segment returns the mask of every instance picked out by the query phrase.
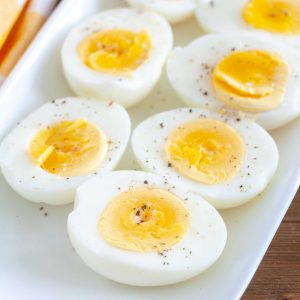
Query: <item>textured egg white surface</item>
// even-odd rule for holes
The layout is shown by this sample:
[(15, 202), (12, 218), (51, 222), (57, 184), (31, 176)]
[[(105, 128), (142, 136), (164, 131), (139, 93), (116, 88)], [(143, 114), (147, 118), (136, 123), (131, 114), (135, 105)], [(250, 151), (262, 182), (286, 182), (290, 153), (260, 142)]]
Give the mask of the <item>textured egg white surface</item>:
[(300, 86), (299, 82), (300, 78), (300, 52), (294, 48), (284, 43), (272, 39), (264, 34), (229, 33), (227, 34), (216, 34), (203, 36), (194, 41), (184, 48), (180, 47), (175, 48), (170, 55), (168, 60), (167, 67), (168, 77), (173, 87), (187, 105), (203, 107), (219, 111), (220, 109), (225, 108), (224, 104), (218, 100), (212, 86), (212, 71), (215, 65), (225, 57), (234, 51), (261, 50), (279, 54), (289, 67), (289, 75), (284, 99), (281, 105), (273, 110), (252, 115), (264, 128), (271, 130), (283, 126), (300, 115)]
[(138, 8), (146, 9), (150, 9), (160, 14), (166, 18), (170, 23), (177, 23), (185, 20), (190, 17), (194, 12), (196, 4), (196, 0), (171, 0), (173, 1), (167, 0), (126, 0), (127, 3), (132, 6)]
[[(98, 14), (90, 18), (70, 32), (64, 43), (62, 50), (62, 61), (66, 77), (73, 90), (80, 96), (85, 96), (98, 98), (104, 100), (113, 100), (127, 107), (135, 104), (143, 99), (152, 89), (160, 77), (163, 65), (172, 46), (173, 42), (173, 35), (169, 24), (159, 15), (147, 11), (127, 8), (115, 10), (109, 10)], [(145, 31), (150, 35), (152, 46), (149, 55), (145, 62), (136, 69), (125, 75), (110, 74), (103, 72), (96, 72), (85, 65), (80, 58), (77, 51), (79, 43), (87, 36), (94, 32), (101, 30), (109, 30), (112, 29), (119, 29), (137, 32)]]
[[(134, 171), (120, 171), (107, 174), (100, 179), (96, 177), (86, 182), (77, 189), (75, 208), (68, 218), (68, 232), (75, 250), (90, 267), (104, 276), (122, 283), (141, 286), (153, 286), (171, 284), (191, 278), (207, 268), (219, 257), (226, 243), (226, 228), (221, 217), (215, 209), (200, 197), (174, 185), (163, 177), (149, 173)], [(100, 216), (110, 201), (120, 193), (128, 191), (131, 188), (157, 188), (167, 190), (181, 199), (190, 211), (190, 226), (183, 239), (162, 255), (156, 252), (144, 253), (129, 251), (110, 246), (100, 235), (98, 228), (98, 224)]]
[[(32, 300), (51, 300), (55, 299), (74, 300), (97, 300), (101, 298), (109, 300), (149, 300), (158, 299), (167, 300), (198, 299), (221, 300), (240, 299), (272, 239), (299, 186), (300, 180), (300, 160), (298, 142), (300, 121), (298, 120), (285, 127), (271, 133), (278, 145), (280, 156), (279, 167), (272, 182), (260, 197), (237, 208), (220, 211), (228, 231), (228, 238), (224, 252), (215, 264), (199, 276), (178, 284), (164, 287), (140, 288), (119, 284), (98, 275), (87, 266), (72, 249), (67, 233), (66, 220), (74, 206), (70, 205), (59, 207), (37, 204), (26, 201), (11, 189), (0, 174), (0, 234), (1, 238), (0, 257), (0, 281), (1, 299), (24, 299), (24, 295)], [(73, 95), (63, 75), (60, 57), (61, 46), (71, 27), (99, 10), (125, 5), (123, 0), (88, 0), (84, 1), (64, 0), (59, 6), (12, 74), (0, 89), (0, 138), (7, 134), (13, 127), (29, 113), (45, 102), (60, 97)], [(155, 113), (182, 106), (182, 103), (176, 95), (164, 75), (152, 93), (140, 104), (129, 110), (134, 126)], [(175, 26), (175, 44), (183, 46), (203, 34), (194, 18)], [(117, 169), (138, 168), (134, 160), (131, 150), (129, 148)]]
[[(96, 176), (112, 170), (117, 165), (123, 154), (126, 148), (130, 134), (130, 120), (128, 115), (124, 108), (117, 104), (108, 102), (102, 102), (97, 100), (76, 98), (63, 98), (61, 99), (53, 100), (36, 110), (20, 123), (3, 141), (0, 146), (0, 165), (3, 175), (14, 190), (27, 199), (36, 202), (43, 202), (51, 204), (65, 204), (73, 201), (74, 195), (74, 189), (83, 181), (92, 176)], [(47, 172), (33, 163), (28, 153), (28, 148), (31, 141), (38, 132), (46, 127), (63, 120), (75, 120), (83, 118), (101, 130), (109, 141), (107, 154), (102, 163), (94, 170), (85, 175), (79, 176), (59, 176)]]
[[(185, 186), (187, 190), (195, 192), (201, 195), (217, 208), (228, 208), (240, 205), (252, 199), (256, 196), (265, 188), (272, 178), (277, 168), (278, 162), (278, 151), (275, 143), (271, 137), (265, 130), (255, 123), (238, 118), (233, 118), (225, 116), (221, 116), (203, 109), (195, 109), (183, 108), (165, 112), (152, 116), (139, 125), (132, 134), (132, 148), (139, 163), (144, 170), (153, 172), (167, 176), (178, 182), (178, 185)], [(245, 157), (240, 169), (236, 176), (230, 181), (215, 185), (208, 185), (197, 182), (180, 175), (173, 167), (169, 167), (165, 151), (165, 143), (167, 138), (172, 131), (182, 124), (188, 121), (197, 119), (210, 118), (222, 121), (233, 127), (239, 133), (243, 140), (245, 145)]]
[(220, 0), (196, 0), (196, 13), (197, 19), (201, 27), (207, 32), (221, 32), (225, 33), (239, 31), (249, 31), (258, 33), (263, 32), (273, 38), (276, 38), (283, 41), (295, 46), (300, 49), (300, 35), (289, 35), (277, 34), (261, 30), (256, 29), (246, 23), (243, 18), (242, 14), (242, 10), (244, 6), (247, 2), (247, 0), (232, 0), (228, 1)]

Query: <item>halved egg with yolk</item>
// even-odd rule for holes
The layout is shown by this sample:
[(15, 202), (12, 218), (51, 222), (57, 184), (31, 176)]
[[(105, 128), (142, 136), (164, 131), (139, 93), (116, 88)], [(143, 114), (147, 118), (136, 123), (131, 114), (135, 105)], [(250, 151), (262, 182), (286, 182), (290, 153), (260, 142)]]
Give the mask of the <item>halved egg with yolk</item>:
[[(213, 33), (231, 33), (238, 32), (242, 34), (248, 32), (263, 34), (267, 37), (275, 37), (283, 42), (300, 48), (300, 4), (299, 0), (237, 0), (223, 1), (225, 0), (204, 1), (198, 0), (196, 8), (196, 16), (200, 25), (206, 32)], [(276, 51), (275, 47), (272, 51)]]
[(0, 146), (0, 167), (5, 178), (12, 188), (24, 198), (34, 202), (42, 202), (58, 205), (73, 202), (75, 190), (83, 181), (91, 177), (101, 175), (114, 169), (126, 149), (130, 133), (130, 120), (126, 111), (118, 104), (91, 99), (75, 98), (64, 98), (50, 101), (26, 117), (2, 142)]
[(78, 52), (81, 59), (91, 70), (106, 72), (114, 74), (125, 74), (135, 70), (145, 62), (148, 58), (152, 47), (151, 43), (151, 39), (147, 31), (142, 31), (137, 33), (128, 30), (114, 29), (106, 30), (93, 33), (84, 38), (79, 45)]
[(68, 233), (73, 247), (85, 263), (98, 273), (112, 280), (127, 284), (141, 286), (154, 286), (170, 284), (182, 281), (197, 275), (213, 264), (221, 254), (224, 248), (226, 240), (226, 227), (221, 217), (215, 209), (198, 195), (190, 192), (188, 188), (178, 185), (167, 178), (154, 174), (138, 171), (115, 171), (98, 178), (90, 179), (78, 187), (76, 194), (75, 208), (68, 218)]
[(255, 122), (226, 114), (221, 115), (209, 110), (193, 108), (180, 108), (160, 113), (150, 117), (137, 126), (132, 135), (132, 148), (137, 161), (143, 170), (163, 175), (164, 177), (177, 182), (176, 186), (183, 186), (195, 193), (202, 196), (214, 206), (219, 209), (232, 207), (240, 205), (254, 198), (265, 189), (271, 180), (277, 168), (278, 162), (278, 151), (275, 143), (271, 136)]
[(300, 2), (297, 0), (250, 0), (244, 5), (242, 12), (243, 17), (246, 23), (255, 28), (281, 34), (285, 34), (289, 35), (296, 34), (300, 34)]
[(246, 51), (236, 51), (223, 58), (214, 68), (212, 75), (212, 81), (214, 89), (218, 99), (223, 102), (228, 106), (238, 110), (249, 112), (259, 112), (268, 111), (277, 107), (281, 104), (284, 98), (289, 72), (289, 68), (286, 63), (278, 54), (260, 50), (250, 50)]
[(181, 241), (189, 226), (189, 211), (183, 201), (168, 191), (160, 189), (135, 188), (122, 193), (113, 198), (102, 214), (98, 225), (100, 234), (107, 242), (113, 246), (132, 251), (149, 252), (162, 251), (171, 247)]
[(226, 34), (212, 34), (201, 37), (193, 41), (187, 46), (174, 48), (168, 59), (167, 66), (167, 75), (171, 85), (185, 103), (190, 107), (200, 107), (234, 115), (238, 118), (243, 115), (255, 120), (265, 128), (269, 130), (278, 128), (290, 122), (300, 115), (300, 87), (299, 83), (300, 71), (300, 54), (298, 50), (278, 40), (262, 34), (240, 33), (230, 33)]
[(30, 155), (35, 163), (48, 172), (62, 176), (76, 176), (83, 175), (92, 171), (97, 168), (97, 166), (101, 164), (107, 154), (108, 145), (106, 136), (104, 134), (101, 129), (97, 128), (83, 119), (78, 119), (74, 121), (70, 121), (64, 120), (42, 129), (36, 134), (31, 143), (29, 149)]
[(118, 8), (104, 11), (92, 17), (77, 27), (67, 36), (62, 49), (62, 60), (64, 72), (71, 87), (77, 95), (84, 97), (91, 97), (102, 100), (112, 100), (126, 107), (133, 106), (145, 98), (159, 80), (165, 61), (173, 43), (173, 37), (171, 27), (164, 18), (152, 12), (146, 10), (125, 8)]
[(245, 153), (245, 147), (244, 142), (237, 131), (223, 122), (212, 119), (196, 119), (182, 124), (172, 131), (168, 137), (165, 148), (168, 160), (179, 173), (198, 182), (209, 184), (218, 184), (231, 180), (238, 172), (243, 162)]

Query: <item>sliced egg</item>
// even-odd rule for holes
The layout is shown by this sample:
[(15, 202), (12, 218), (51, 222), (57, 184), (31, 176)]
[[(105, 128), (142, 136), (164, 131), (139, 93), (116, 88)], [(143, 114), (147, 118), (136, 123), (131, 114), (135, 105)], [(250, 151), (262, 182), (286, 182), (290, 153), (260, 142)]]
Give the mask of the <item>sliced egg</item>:
[(67, 36), (62, 49), (62, 61), (65, 75), (73, 91), (80, 96), (89, 97), (105, 100), (109, 99), (127, 107), (138, 103), (149, 93), (159, 79), (164, 63), (173, 43), (172, 31), (168, 23), (161, 17), (154, 13), (140, 10), (125, 8), (120, 8), (101, 12), (76, 28)]
[(157, 114), (145, 120), (134, 130), (132, 138), (132, 147), (137, 161), (144, 170), (160, 174), (177, 182), (177, 186), (183, 186), (188, 190), (202, 196), (214, 206), (221, 209), (240, 205), (252, 199), (264, 190), (273, 177), (278, 165), (278, 151), (275, 143), (271, 136), (259, 125), (249, 120), (219, 114), (203, 109), (181, 108)]
[(225, 224), (217, 211), (199, 196), (159, 175), (138, 171), (116, 171), (99, 178), (93, 178), (82, 184), (77, 190), (74, 211), (68, 216), (68, 233), (74, 248), (83, 261), (96, 272), (112, 280), (122, 283), (139, 286), (155, 286), (171, 284), (185, 280), (197, 275), (213, 264), (221, 254), (225, 246), (227, 234)]
[(138, 0), (125, 0), (128, 4), (134, 7), (142, 9), (148, 9), (153, 11), (163, 16), (171, 23), (177, 23), (183, 21), (192, 16), (195, 10), (196, 2), (195, 0)]
[(300, 2), (297, 0), (232, 0), (228, 1), (220, 0), (197, 0), (196, 12), (197, 18), (201, 26), (208, 32), (226, 32), (241, 31), (264, 32), (272, 37), (276, 37), (292, 44), (300, 48)]
[(34, 202), (42, 202), (55, 205), (65, 204), (73, 201), (75, 190), (83, 181), (93, 176), (98, 176), (114, 169), (126, 149), (130, 133), (130, 120), (128, 114), (120, 105), (110, 102), (79, 98), (64, 98), (51, 101), (32, 113), (19, 124), (2, 142), (0, 146), (0, 167), (5, 178), (11, 187), (24, 198)]
[(202, 107), (218, 111), (225, 109), (244, 113), (257, 120), (260, 125), (269, 130), (283, 126), (300, 115), (300, 63), (300, 53), (294, 48), (286, 44), (261, 34), (224, 33), (207, 35), (197, 39), (184, 48), (177, 47), (171, 52), (167, 65), (167, 72), (170, 83), (185, 103), (190, 106)]

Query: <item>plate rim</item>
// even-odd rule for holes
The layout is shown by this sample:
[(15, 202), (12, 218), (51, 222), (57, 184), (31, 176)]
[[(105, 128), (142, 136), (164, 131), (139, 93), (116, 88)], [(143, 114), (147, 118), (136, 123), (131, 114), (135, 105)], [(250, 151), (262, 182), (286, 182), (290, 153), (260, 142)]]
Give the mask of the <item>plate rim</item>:
[[(8, 99), (6, 99), (5, 95), (15, 84), (18, 79), (28, 68), (32, 59), (32, 57), (36, 55), (36, 51), (41, 47), (41, 41), (44, 37), (50, 31), (52, 26), (56, 21), (56, 19), (60, 17), (76, 5), (83, 6), (85, 1), (67, 0), (61, 0), (51, 15), (47, 20), (33, 41), (27, 49), (12, 71), (0, 87), (0, 105), (4, 105)], [(243, 295), (254, 276), (278, 229), (298, 190), (300, 183), (300, 165), (291, 174), (293, 181), (289, 183), (289, 188), (285, 196), (285, 200), (279, 212), (274, 218), (271, 229), (269, 227), (269, 233), (264, 242), (257, 252), (255, 260), (248, 271), (247, 275), (242, 279), (242, 283), (235, 291), (233, 295), (234, 299), (240, 299)], [(0, 132), (0, 142), (6, 133)]]

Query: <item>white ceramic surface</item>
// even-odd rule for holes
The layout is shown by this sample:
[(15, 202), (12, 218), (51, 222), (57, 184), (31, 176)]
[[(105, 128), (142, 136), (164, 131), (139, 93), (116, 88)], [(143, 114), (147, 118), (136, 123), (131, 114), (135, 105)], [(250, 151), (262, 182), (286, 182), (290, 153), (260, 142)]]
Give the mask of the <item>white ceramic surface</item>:
[[(241, 207), (221, 212), (228, 229), (228, 242), (223, 254), (216, 264), (207, 271), (194, 279), (175, 285), (156, 288), (136, 288), (115, 283), (101, 277), (88, 268), (73, 251), (66, 232), (66, 222), (68, 213), (72, 210), (72, 206), (52, 207), (27, 202), (13, 192), (0, 175), (0, 300), (25, 300), (50, 299), (77, 300), (112, 299), (116, 300), (131, 299), (145, 300), (152, 299), (227, 300), (238, 299), (246, 288), (265, 252), (296, 192), (300, 182), (300, 157), (299, 145), (300, 119), (286, 127), (276, 131), (273, 135), (278, 145), (281, 157), (278, 171), (271, 185), (259, 198)], [(52, 16), (9, 78), (3, 85), (0, 91), (0, 137), (4, 135), (27, 114), (44, 102), (59, 97), (73, 95), (63, 76), (60, 59), (60, 50), (63, 39), (71, 27), (81, 19), (101, 9), (124, 4), (117, 0), (64, 0)], [(144, 102), (129, 110), (134, 126), (144, 118), (154, 113), (183, 105), (178, 99), (163, 76), (156, 88)], [(183, 45), (201, 34), (195, 20), (174, 26), (176, 35), (175, 39), (176, 45)], [(129, 148), (118, 169), (137, 168)]]

